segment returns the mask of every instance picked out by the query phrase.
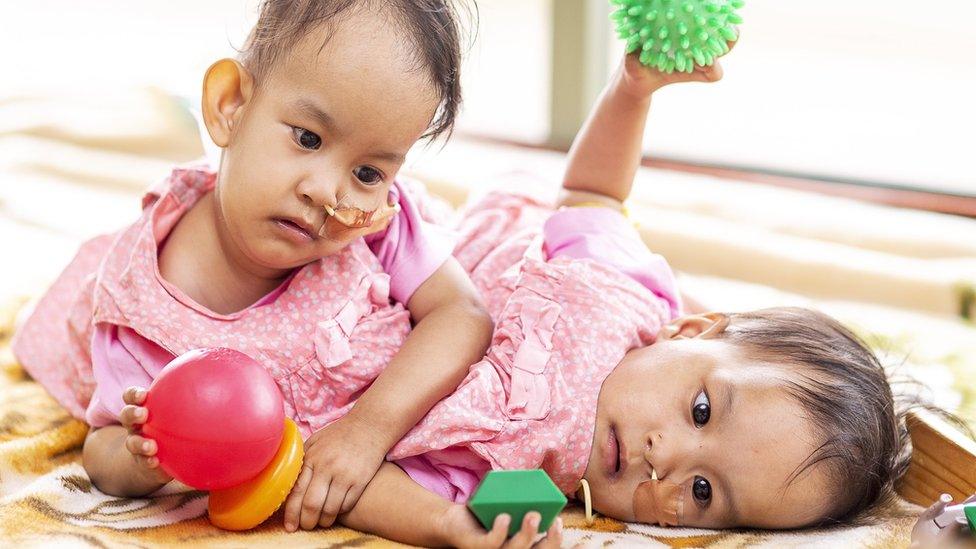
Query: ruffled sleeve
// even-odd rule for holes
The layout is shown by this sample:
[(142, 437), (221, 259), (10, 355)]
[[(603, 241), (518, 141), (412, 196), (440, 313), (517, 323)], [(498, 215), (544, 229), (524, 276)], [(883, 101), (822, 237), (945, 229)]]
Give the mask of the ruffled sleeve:
[(379, 260), (385, 272), (390, 275), (390, 295), (397, 302), (406, 304), (415, 291), (450, 257), (457, 241), (456, 233), (444, 227), (431, 222), (424, 218), (420, 206), (406, 187), (396, 180), (390, 190), (392, 197), (399, 202), (401, 210), (391, 221), (385, 230), (366, 237), (366, 243)]
[(158, 345), (144, 338), (130, 329), (109, 324), (100, 324), (96, 326), (92, 342), (92, 365), (96, 385), (93, 395), (85, 414), (85, 419), (88, 424), (95, 428), (118, 423), (118, 415), (124, 405), (122, 395), (127, 388), (134, 386), (148, 388), (153, 380), (175, 356)]

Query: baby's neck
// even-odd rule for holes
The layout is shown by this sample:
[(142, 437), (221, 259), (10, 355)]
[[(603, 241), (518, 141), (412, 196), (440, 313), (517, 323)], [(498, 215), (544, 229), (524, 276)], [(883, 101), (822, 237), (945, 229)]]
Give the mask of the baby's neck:
[(172, 230), (158, 258), (160, 273), (167, 282), (174, 285), (197, 303), (218, 314), (230, 314), (244, 309), (253, 304), (277, 287), (287, 277), (288, 273), (251, 267), (232, 241), (220, 230), (214, 195), (211, 191), (193, 205)]

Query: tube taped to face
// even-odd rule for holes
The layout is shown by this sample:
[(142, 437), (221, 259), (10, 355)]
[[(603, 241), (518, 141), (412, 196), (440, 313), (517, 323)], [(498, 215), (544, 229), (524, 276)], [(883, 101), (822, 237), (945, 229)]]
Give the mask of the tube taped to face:
[(662, 526), (677, 526), (679, 522), (678, 518), (682, 510), (683, 500), (683, 493), (681, 486), (667, 480), (654, 480), (643, 481), (635, 490), (633, 498), (633, 508), (636, 521), (648, 524), (658, 524)]
[(340, 199), (339, 203), (335, 209), (325, 205), (327, 217), (319, 232), (319, 236), (336, 239), (351, 231), (368, 228), (372, 228), (371, 232), (383, 230), (389, 222), (400, 210), (400, 203), (391, 203), (393, 198), (388, 196), (387, 203), (374, 208), (366, 209), (344, 204), (344, 199)]

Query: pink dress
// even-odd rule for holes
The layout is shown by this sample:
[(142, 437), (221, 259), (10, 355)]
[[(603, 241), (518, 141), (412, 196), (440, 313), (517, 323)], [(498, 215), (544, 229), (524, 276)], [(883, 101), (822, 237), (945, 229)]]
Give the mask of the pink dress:
[[(374, 236), (369, 244), (359, 239), (339, 253), (304, 266), (269, 295), (243, 311), (224, 316), (205, 309), (160, 277), (157, 262), (159, 245), (189, 208), (215, 185), (215, 173), (201, 168), (178, 169), (145, 197), (141, 220), (116, 234), (99, 237), (84, 244), (72, 262), (43, 297), (14, 340), (14, 352), (27, 371), (76, 417), (87, 419), (94, 427), (114, 423), (122, 405), (121, 394), (128, 385), (147, 386), (172, 357), (197, 347), (228, 346), (249, 354), (267, 367), (282, 391), (287, 414), (294, 419), (305, 436), (343, 415), (397, 352), (410, 328), (409, 315), (400, 303), (391, 303), (390, 295), (403, 301), (450, 256), (454, 235), (427, 222), (423, 216), (432, 214), (425, 203), (414, 201), (401, 182), (394, 189), (403, 209), (384, 233)], [(395, 281), (384, 270), (396, 272)]]
[(474, 366), (456, 392), (439, 403), (388, 455), (418, 483), (455, 502), (465, 502), (488, 469), (544, 468), (564, 492), (572, 492), (582, 475), (591, 447), (599, 387), (629, 349), (652, 344), (661, 325), (681, 313), (673, 274), (664, 259), (648, 251), (634, 228), (621, 214), (605, 208), (567, 208), (554, 213), (547, 201), (508, 193), (492, 193), (470, 209), (461, 221), (461, 241), (454, 253), (485, 297), (497, 327), (486, 358)]

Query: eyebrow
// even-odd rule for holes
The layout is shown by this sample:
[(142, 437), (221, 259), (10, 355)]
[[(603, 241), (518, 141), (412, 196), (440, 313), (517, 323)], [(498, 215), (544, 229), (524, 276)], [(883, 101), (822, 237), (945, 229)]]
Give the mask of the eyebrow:
[(734, 392), (731, 384), (727, 383), (724, 386), (723, 418), (723, 421), (733, 414), (734, 408)]
[(313, 118), (322, 125), (331, 128), (335, 129), (335, 122), (333, 118), (315, 104), (306, 99), (299, 99), (295, 104), (296, 108), (305, 114)]
[[(716, 471), (717, 479), (727, 504), (726, 508), (725, 519), (729, 524), (738, 524), (740, 517), (737, 503), (729, 484), (725, 476)], [(734, 410), (735, 395), (731, 383), (723, 383), (723, 392), (722, 423), (727, 423)]]
[(369, 157), (387, 161), (393, 163), (402, 164), (405, 159), (405, 155), (399, 153), (393, 152), (379, 152), (370, 154)]

